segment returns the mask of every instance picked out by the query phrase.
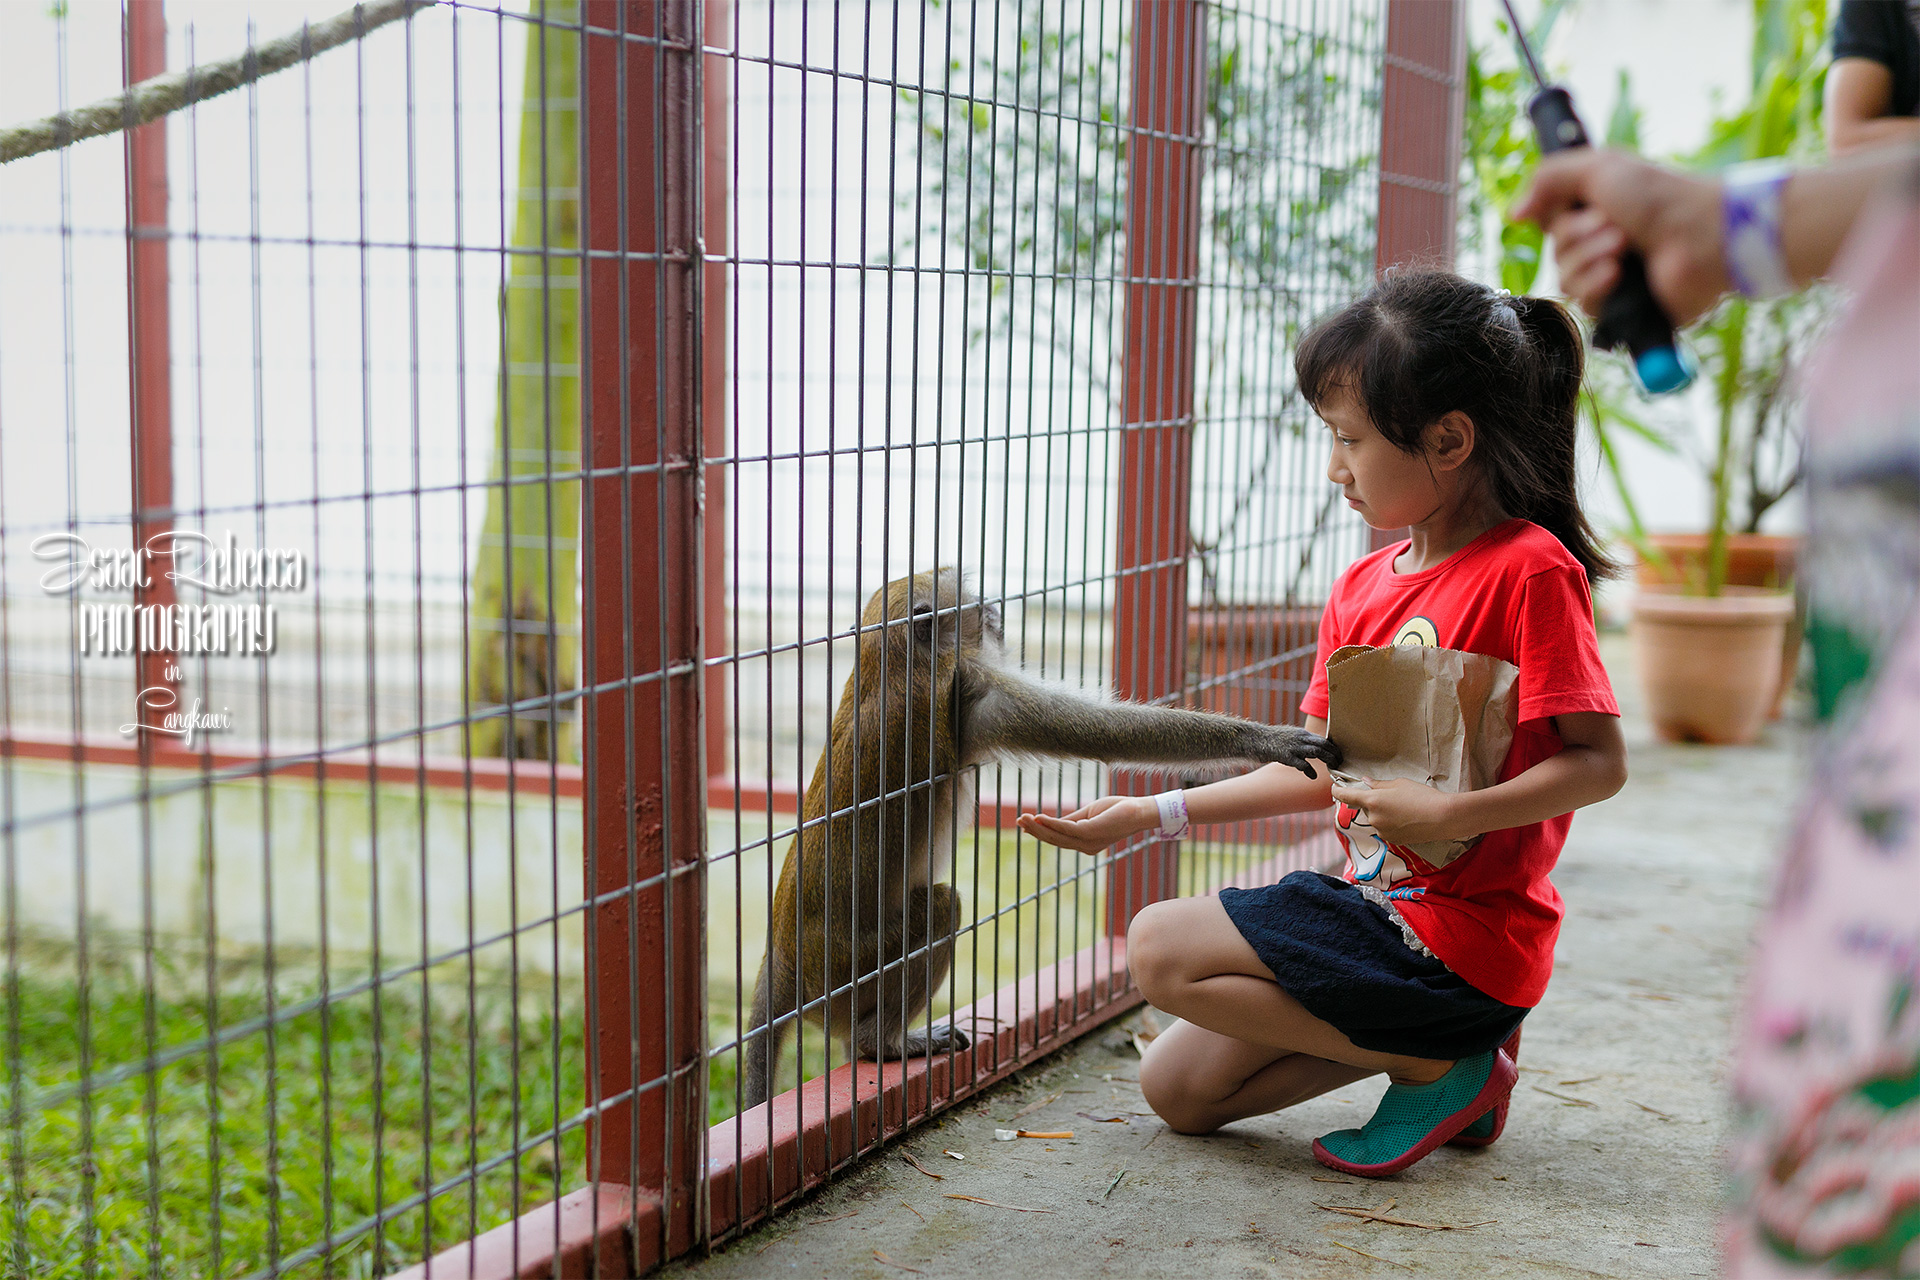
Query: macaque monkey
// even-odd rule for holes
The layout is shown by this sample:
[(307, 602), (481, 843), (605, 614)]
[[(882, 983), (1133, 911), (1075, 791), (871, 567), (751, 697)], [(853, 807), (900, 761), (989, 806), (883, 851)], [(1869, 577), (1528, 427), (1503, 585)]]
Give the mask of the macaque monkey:
[(1339, 748), (1301, 728), (1262, 724), (1219, 714), (1118, 702), (1025, 676), (1003, 657), (1000, 612), (971, 594), (957, 571), (943, 569), (893, 581), (871, 595), (862, 614), (855, 674), (846, 684), (824, 751), (800, 807), (801, 829), (783, 865), (772, 905), (767, 944), (746, 1029), (744, 1106), (762, 1103), (795, 1013), (801, 1009), (861, 1059), (887, 1061), (967, 1048), (967, 1036), (947, 1023), (923, 1029), (912, 1024), (947, 977), (961, 904), (945, 877), (955, 823), (971, 824), (975, 811), (970, 766), (996, 758), (1045, 757), (1150, 764), (1256, 765), (1276, 761), (1312, 774), (1312, 757), (1338, 764)]

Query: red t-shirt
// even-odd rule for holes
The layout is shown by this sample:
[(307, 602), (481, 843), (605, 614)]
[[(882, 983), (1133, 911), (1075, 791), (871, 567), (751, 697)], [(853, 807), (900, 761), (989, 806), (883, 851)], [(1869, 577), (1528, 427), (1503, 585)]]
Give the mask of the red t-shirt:
[[(1392, 570), (1407, 542), (1374, 553), (1351, 565), (1336, 583), (1321, 620), (1315, 674), (1300, 706), (1305, 715), (1325, 717), (1328, 707), (1326, 660), (1341, 646), (1425, 643), (1492, 656), (1517, 666), (1517, 730), (1498, 780), (1507, 781), (1563, 749), (1550, 717), (1577, 712), (1620, 714), (1597, 649), (1589, 587), (1582, 567), (1551, 533), (1525, 520), (1511, 519), (1495, 527), (1431, 569), (1404, 575)], [(1541, 823), (1487, 833), (1476, 846), (1443, 869), (1397, 882), (1388, 895), (1413, 930), (1452, 971), (1487, 994), (1507, 1004), (1532, 1008), (1544, 996), (1564, 905), (1548, 878), (1570, 829), (1571, 813)]]

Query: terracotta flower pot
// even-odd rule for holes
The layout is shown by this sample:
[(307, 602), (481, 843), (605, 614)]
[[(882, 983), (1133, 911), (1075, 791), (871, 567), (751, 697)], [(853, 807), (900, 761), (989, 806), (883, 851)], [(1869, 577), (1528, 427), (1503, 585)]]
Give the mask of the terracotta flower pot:
[[(1728, 534), (1728, 584), (1779, 589), (1791, 589), (1796, 573), (1800, 539), (1796, 536), (1749, 534)], [(1636, 581), (1642, 584), (1684, 582), (1688, 576), (1703, 576), (1702, 565), (1708, 545), (1707, 533), (1651, 533), (1644, 540), (1668, 559), (1665, 568), (1644, 559), (1636, 566)]]
[[(1800, 540), (1797, 536), (1749, 534), (1728, 534), (1727, 584), (1732, 585), (1790, 591), (1795, 581)], [(1645, 541), (1667, 558), (1664, 566), (1643, 558), (1636, 566), (1635, 579), (1641, 586), (1679, 584), (1704, 581), (1704, 563), (1709, 537), (1704, 533), (1656, 533), (1646, 535)], [(1777, 719), (1796, 674), (1802, 641), (1802, 624), (1797, 609), (1783, 632), (1781, 670), (1768, 719)]]
[(1728, 587), (1722, 596), (1713, 598), (1682, 594), (1676, 586), (1644, 586), (1633, 602), (1631, 632), (1642, 685), (1656, 730), (1664, 739), (1729, 744), (1750, 743), (1766, 719), (1779, 687), (1783, 635), (1795, 613), (1792, 595), (1751, 587)]

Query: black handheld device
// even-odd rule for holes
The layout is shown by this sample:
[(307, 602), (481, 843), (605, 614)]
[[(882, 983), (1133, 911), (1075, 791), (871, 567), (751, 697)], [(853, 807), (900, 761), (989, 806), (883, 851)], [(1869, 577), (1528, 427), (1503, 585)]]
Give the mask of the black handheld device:
[[(1607, 298), (1592, 339), (1601, 349), (1628, 348), (1638, 382), (1649, 394), (1664, 394), (1682, 390), (1693, 381), (1694, 367), (1678, 341), (1671, 320), (1650, 289), (1642, 256), (1630, 248), (1621, 258), (1619, 282)], [(1566, 89), (1546, 83), (1509, 0), (1503, 0), (1516, 40), (1538, 89), (1526, 107), (1542, 154), (1591, 144)]]

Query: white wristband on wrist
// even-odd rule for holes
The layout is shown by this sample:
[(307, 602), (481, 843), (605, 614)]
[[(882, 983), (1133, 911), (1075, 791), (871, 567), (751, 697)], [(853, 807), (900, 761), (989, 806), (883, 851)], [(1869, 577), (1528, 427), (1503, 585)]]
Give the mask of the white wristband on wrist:
[(1738, 291), (1749, 298), (1764, 299), (1790, 294), (1796, 289), (1784, 257), (1781, 235), (1781, 192), (1792, 171), (1789, 163), (1780, 159), (1765, 159), (1730, 166), (1723, 174), (1723, 256), (1730, 280)]
[(1188, 833), (1190, 822), (1183, 789), (1156, 794), (1153, 798), (1159, 814), (1159, 835), (1175, 839), (1184, 837)]

